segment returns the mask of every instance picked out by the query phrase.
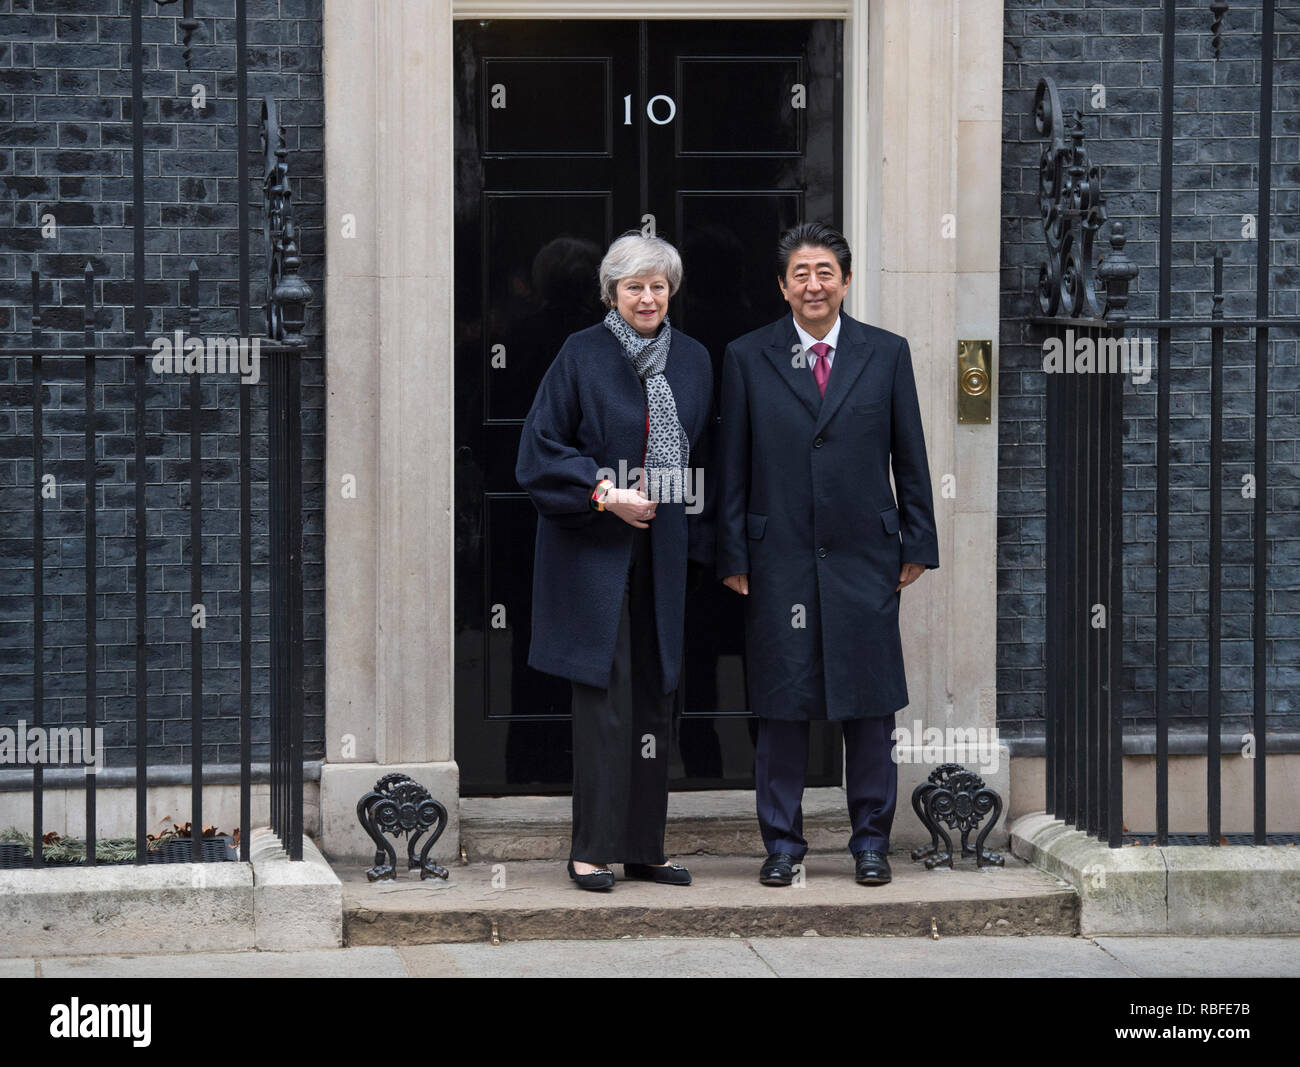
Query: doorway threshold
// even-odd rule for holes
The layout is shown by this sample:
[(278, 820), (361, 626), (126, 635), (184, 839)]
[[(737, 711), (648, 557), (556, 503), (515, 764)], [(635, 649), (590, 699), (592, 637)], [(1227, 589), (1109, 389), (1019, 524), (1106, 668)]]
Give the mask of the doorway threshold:
[[(461, 848), (471, 863), (568, 858), (570, 846), (571, 797), (567, 796), (511, 796), (507, 797), (467, 797), (460, 800)], [(669, 858), (700, 854), (761, 857), (766, 853), (758, 829), (753, 790), (670, 791), (665, 846)], [(811, 850), (846, 850), (850, 832), (845, 792), (842, 787), (818, 787), (805, 790), (803, 805), (804, 834)]]

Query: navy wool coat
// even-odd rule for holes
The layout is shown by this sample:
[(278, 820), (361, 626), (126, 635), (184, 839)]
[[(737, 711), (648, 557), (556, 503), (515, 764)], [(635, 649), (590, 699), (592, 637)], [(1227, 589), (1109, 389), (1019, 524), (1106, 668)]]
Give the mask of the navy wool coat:
[[(908, 704), (898, 616), (901, 593), (895, 591), (903, 561), (938, 568), (938, 547), (924, 437), (908, 344), (903, 337), (841, 315), (841, 328), (824, 399), (820, 396), (809, 364), (794, 362), (799, 341), (791, 315), (730, 343), (724, 357), (718, 463), (717, 577), (749, 574), (746, 619), (747, 682), (750, 712), (766, 718), (844, 720), (889, 715)], [(891, 465), (898, 497), (890, 490)]]
[[(516, 481), (530, 496), (539, 514), (533, 563), (532, 632), (528, 663), (537, 670), (608, 689), (634, 529), (610, 511), (595, 512), (589, 498), (602, 475), (619, 485), (620, 460), (629, 471), (642, 466), (646, 444), (647, 403), (642, 383), (618, 340), (602, 323), (569, 335), (543, 379), (524, 424), (516, 464)], [(690, 465), (697, 473), (695, 486), (706, 491), (703, 510), (688, 515), (685, 501), (661, 502), (649, 523), (653, 564), (656, 627), (665, 695), (676, 690), (681, 670), (687, 561), (711, 562), (713, 545), (709, 521), (708, 478), (699, 475), (706, 465), (713, 428), (713, 380), (710, 356), (702, 345), (674, 328), (665, 373), (691, 447)]]

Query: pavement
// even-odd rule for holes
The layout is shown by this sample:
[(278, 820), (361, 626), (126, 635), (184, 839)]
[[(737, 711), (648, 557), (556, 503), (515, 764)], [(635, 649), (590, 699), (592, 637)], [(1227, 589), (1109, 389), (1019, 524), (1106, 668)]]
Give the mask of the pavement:
[(358, 947), (298, 952), (245, 952), (139, 956), (98, 956), (0, 960), (0, 978), (176, 978), (199, 977), (275, 978), (294, 977), (388, 978), (421, 977), (974, 977), (1223, 978), (1300, 976), (1300, 937), (1112, 937), (1022, 936), (884, 937), (757, 937), (625, 938), (613, 940), (532, 940), (513, 942)]

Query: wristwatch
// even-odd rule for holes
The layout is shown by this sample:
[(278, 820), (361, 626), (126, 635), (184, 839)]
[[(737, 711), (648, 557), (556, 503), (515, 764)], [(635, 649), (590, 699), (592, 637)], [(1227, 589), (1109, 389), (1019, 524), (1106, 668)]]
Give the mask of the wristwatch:
[(591, 495), (592, 506), (598, 511), (605, 511), (605, 501), (609, 490), (613, 488), (613, 483), (608, 479), (601, 479), (597, 484)]

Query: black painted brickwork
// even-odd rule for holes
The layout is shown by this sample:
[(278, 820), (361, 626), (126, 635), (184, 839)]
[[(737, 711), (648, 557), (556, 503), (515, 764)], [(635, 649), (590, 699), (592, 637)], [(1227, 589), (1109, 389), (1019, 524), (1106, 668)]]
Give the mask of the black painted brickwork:
[[(42, 276), (47, 344), (80, 344), (82, 273), (88, 261), (94, 269), (97, 341), (129, 345), (133, 328), (130, 0), (0, 0), (0, 725), (31, 718), (32, 662), (31, 359), (2, 353), (30, 340), (30, 269)], [(187, 325), (185, 274), (191, 258), (201, 269), (201, 332), (236, 335), (238, 294), (234, 6), (232, 0), (198, 0), (191, 73), (186, 73), (177, 23), (182, 6), (144, 5), (147, 338)], [(304, 276), (314, 293), (306, 331), (313, 341), (303, 371), (306, 758), (320, 758), (323, 742), (323, 310), (321, 0), (248, 0), (251, 300), (253, 332), (263, 332), (264, 271), (258, 117), (262, 93), (275, 94), (286, 134)], [(147, 399), (149, 566), (149, 757), (151, 764), (190, 762), (188, 389), (185, 378), (150, 375)], [(134, 393), (125, 359), (97, 360), (98, 494), (97, 515), (98, 719), (105, 728), (110, 767), (134, 761)], [(85, 611), (82, 360), (44, 360), (44, 463), (61, 488), (45, 507), (45, 721), (84, 723)], [(208, 619), (204, 639), (204, 761), (238, 760), (239, 626), (238, 380), (229, 375), (204, 379), (203, 402), (202, 577)], [(265, 378), (254, 389), (253, 760), (267, 759), (268, 611)], [(191, 108), (191, 88), (206, 87), (207, 108)], [(43, 238), (39, 224), (47, 213), (57, 221), (57, 235)]]
[[(1055, 78), (1066, 114), (1081, 108), (1092, 162), (1102, 164), (1101, 181), (1110, 217), (1124, 220), (1129, 238), (1126, 251), (1142, 268), (1131, 305), (1134, 316), (1156, 316), (1158, 279), (1161, 3), (1008, 0), (1005, 6), (998, 537), (998, 717), (1005, 736), (1041, 736), (1044, 694), (1045, 568), (1045, 402), (1040, 329), (1016, 321), (1028, 313), (1044, 250), (1037, 200), (1039, 140), (1031, 116), (1035, 85), (1042, 74)], [(1256, 243), (1242, 238), (1242, 216), (1257, 212), (1260, 4), (1232, 3), (1224, 28), (1222, 59), (1213, 60), (1208, 2), (1177, 5), (1172, 315), (1209, 317), (1214, 248), (1225, 249), (1226, 315), (1254, 316)], [(1207, 682), (1209, 378), (1209, 334), (1174, 333), (1171, 407), (1170, 694), (1174, 729), (1204, 730)], [(1270, 380), (1268, 645), (1270, 730), (1300, 726), (1300, 490), (1297, 333), (1274, 331)], [(1253, 333), (1240, 329), (1229, 332), (1225, 356), (1224, 436), (1223, 669), (1225, 729), (1247, 726), (1251, 707), (1251, 507), (1238, 488), (1253, 464)], [(1125, 384), (1125, 732), (1140, 733), (1154, 716), (1156, 379), (1143, 385)], [(1300, 285), (1300, 4), (1279, 3), (1276, 18), (1271, 247), (1272, 315), (1295, 316)], [(1094, 84), (1105, 86), (1106, 108), (1090, 106)]]

